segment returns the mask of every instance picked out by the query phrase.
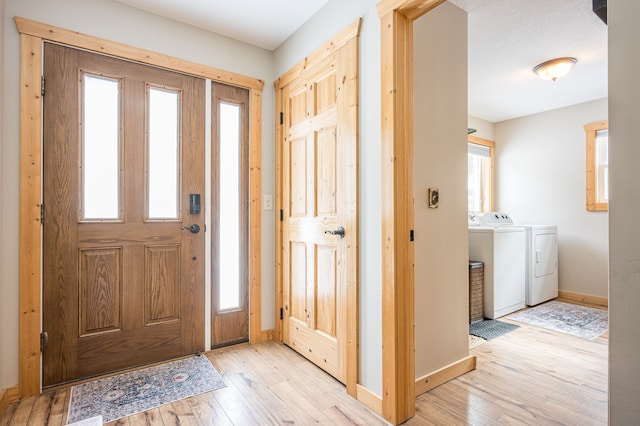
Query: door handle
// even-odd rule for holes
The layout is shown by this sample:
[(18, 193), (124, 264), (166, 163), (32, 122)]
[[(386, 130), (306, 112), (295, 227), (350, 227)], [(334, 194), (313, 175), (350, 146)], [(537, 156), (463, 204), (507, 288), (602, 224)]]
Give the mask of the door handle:
[(336, 235), (340, 237), (340, 238), (344, 238), (345, 234), (345, 230), (344, 227), (340, 226), (337, 230), (326, 230), (325, 229), (324, 234)]
[(189, 230), (191, 233), (196, 234), (200, 232), (200, 226), (196, 224), (194, 224), (188, 227), (183, 226), (182, 225), (181, 230)]

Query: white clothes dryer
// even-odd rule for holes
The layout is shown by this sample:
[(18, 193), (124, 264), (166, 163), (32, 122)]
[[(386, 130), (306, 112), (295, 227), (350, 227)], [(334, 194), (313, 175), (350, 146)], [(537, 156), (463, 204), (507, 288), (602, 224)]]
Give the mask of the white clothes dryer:
[(558, 297), (558, 249), (557, 226), (547, 225), (517, 225), (525, 228), (526, 252), (526, 305), (533, 306)]

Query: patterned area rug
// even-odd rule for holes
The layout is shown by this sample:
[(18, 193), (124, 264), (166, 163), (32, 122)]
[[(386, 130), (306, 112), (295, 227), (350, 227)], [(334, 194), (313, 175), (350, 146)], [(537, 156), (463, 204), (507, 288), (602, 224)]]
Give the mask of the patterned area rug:
[(217, 389), (226, 386), (220, 376), (205, 356), (200, 355), (114, 376), (101, 379), (75, 386), (71, 389), (71, 399), (67, 420), (67, 424), (100, 415), (105, 423), (112, 421), (186, 398)]
[(520, 327), (517, 325), (496, 320), (488, 319), (484, 320), (475, 322), (469, 325), (469, 334), (480, 337), (486, 340), (491, 340)]
[(509, 319), (549, 329), (587, 339), (592, 340), (604, 332), (608, 329), (608, 311), (556, 301), (552, 301), (528, 309), (517, 312), (508, 316)]

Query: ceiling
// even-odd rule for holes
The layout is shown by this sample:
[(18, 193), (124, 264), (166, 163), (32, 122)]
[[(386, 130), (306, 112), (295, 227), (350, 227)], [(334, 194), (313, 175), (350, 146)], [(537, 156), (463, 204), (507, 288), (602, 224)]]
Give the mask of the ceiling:
[[(592, 0), (449, 0), (468, 12), (469, 62), (469, 114), (491, 122), (497, 122), (597, 99), (607, 97), (607, 26), (591, 11)], [(328, 0), (115, 0), (122, 3), (255, 45), (273, 51), (325, 4)], [(549, 59), (566, 56), (575, 57), (578, 61), (571, 73), (555, 82), (542, 80), (532, 72), (534, 66)]]
[[(469, 114), (491, 122), (497, 122), (606, 97), (608, 93), (607, 72), (607, 26), (592, 12), (592, 0), (451, 0), (451, 2), (468, 11), (468, 32)], [(577, 63), (568, 75), (554, 82), (541, 79), (531, 70), (538, 64), (547, 60), (565, 56), (577, 58)]]
[(116, 0), (116, 1), (178, 21), (273, 51), (322, 7), (326, 4), (327, 0), (149, 0)]

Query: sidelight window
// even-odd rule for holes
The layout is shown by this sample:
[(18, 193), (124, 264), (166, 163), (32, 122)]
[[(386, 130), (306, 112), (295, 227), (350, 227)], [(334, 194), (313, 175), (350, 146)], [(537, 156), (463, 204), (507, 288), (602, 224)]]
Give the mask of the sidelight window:
[(222, 101), (219, 105), (220, 157), (219, 167), (220, 173), (220, 228), (219, 236), (220, 258), (220, 283), (219, 310), (238, 309), (241, 305), (241, 276), (240, 271), (242, 258), (241, 253), (241, 197), (243, 193), (241, 186), (241, 106)]

